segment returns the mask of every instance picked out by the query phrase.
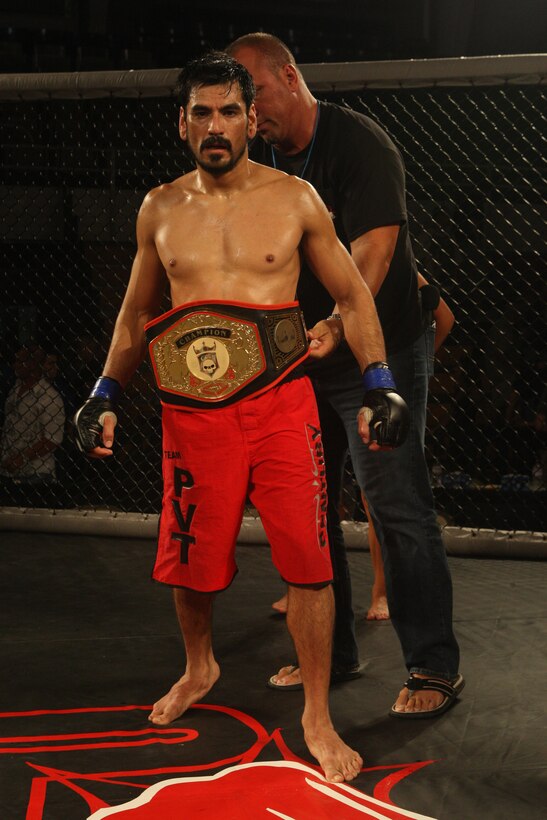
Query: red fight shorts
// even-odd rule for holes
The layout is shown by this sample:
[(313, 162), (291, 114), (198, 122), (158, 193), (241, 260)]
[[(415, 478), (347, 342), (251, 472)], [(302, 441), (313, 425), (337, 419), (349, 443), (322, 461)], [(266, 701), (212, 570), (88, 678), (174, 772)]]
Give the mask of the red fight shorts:
[(203, 410), (163, 407), (163, 469), (164, 491), (157, 552), (153, 578), (165, 584), (205, 592), (219, 591), (229, 586), (236, 573), (235, 548), (247, 495), (257, 508), (270, 544), (274, 564), (285, 581), (297, 585), (328, 583), (332, 578), (326, 523), (327, 501), (325, 469), (322, 443), (314, 392), (306, 376), (281, 383), (260, 395), (225, 407)]

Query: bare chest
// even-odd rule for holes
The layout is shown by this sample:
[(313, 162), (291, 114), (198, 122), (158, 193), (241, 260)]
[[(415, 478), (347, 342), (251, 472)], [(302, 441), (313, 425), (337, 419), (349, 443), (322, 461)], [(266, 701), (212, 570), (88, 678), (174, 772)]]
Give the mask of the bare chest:
[(234, 203), (227, 202), (190, 203), (174, 209), (156, 234), (156, 247), (166, 269), (176, 267), (179, 273), (191, 274), (206, 270), (222, 272), (238, 270), (259, 273), (275, 273), (291, 265), (297, 252), (302, 233), (297, 214), (285, 213), (276, 203), (262, 202), (258, 204), (254, 197), (251, 202), (241, 201)]

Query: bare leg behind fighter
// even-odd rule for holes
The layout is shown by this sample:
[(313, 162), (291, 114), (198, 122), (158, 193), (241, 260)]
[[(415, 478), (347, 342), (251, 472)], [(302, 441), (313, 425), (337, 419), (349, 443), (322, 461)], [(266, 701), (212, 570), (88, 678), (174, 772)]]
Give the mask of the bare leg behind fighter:
[[(383, 561), (380, 544), (376, 535), (364, 494), (361, 493), (362, 502), (368, 521), (368, 539), (373, 571), (373, 585), (371, 593), (371, 603), (366, 616), (366, 620), (386, 620), (390, 618), (388, 605)], [(287, 683), (295, 683), (300, 682), (299, 671), (292, 665), (288, 667), (283, 667), (278, 674), (282, 678), (287, 676)], [(287, 614), (287, 593), (272, 604), (272, 609), (279, 614)]]
[[(330, 783), (353, 779), (360, 771), (363, 761), (359, 754), (345, 744), (334, 729), (329, 712), (328, 697), (334, 604), (331, 585), (318, 589), (289, 586), (288, 627), (296, 648), (305, 692), (305, 706), (302, 720), (305, 742), (310, 752), (317, 760)], [(174, 592), (176, 608), (186, 650), (186, 671), (165, 696), (155, 703), (148, 720), (156, 725), (165, 726), (180, 716), (208, 693), (218, 678), (220, 671), (213, 654), (211, 632), (213, 595), (177, 588)]]
[(361, 492), (362, 503), (368, 520), (368, 539), (374, 578), (371, 596), (371, 604), (366, 616), (367, 620), (387, 620), (390, 618), (387, 597), (383, 560), (380, 543), (377, 536), (364, 493)]

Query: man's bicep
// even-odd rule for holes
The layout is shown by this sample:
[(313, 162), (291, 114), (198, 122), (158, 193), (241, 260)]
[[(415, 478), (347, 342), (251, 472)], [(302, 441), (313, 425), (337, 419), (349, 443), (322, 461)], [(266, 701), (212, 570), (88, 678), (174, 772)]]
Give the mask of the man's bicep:
[(165, 288), (166, 280), (165, 271), (154, 244), (148, 244), (138, 249), (133, 264), (124, 302), (126, 307), (130, 305), (139, 312), (153, 312), (159, 307)]
[(379, 146), (371, 155), (357, 154), (348, 158), (346, 172), (342, 183), (338, 217), (344, 226), (344, 230), (350, 241), (354, 240), (373, 229), (394, 224), (401, 225), (407, 221), (405, 175), (404, 165), (400, 154), (394, 149)]
[(334, 230), (325, 230), (317, 233), (311, 232), (305, 236), (303, 248), (307, 263), (314, 274), (327, 290), (336, 302), (345, 301), (359, 279), (358, 272), (351, 257), (336, 235)]
[(137, 251), (133, 261), (131, 272), (124, 300), (124, 307), (131, 307), (141, 313), (155, 312), (159, 305), (165, 289), (166, 279), (165, 270), (157, 250), (155, 239), (157, 219), (157, 190), (148, 194), (144, 201), (138, 214), (136, 227), (137, 243)]
[(362, 276), (374, 295), (377, 294), (382, 284), (394, 254), (401, 226), (397, 224), (375, 228), (362, 234), (351, 242), (351, 255)]
[(302, 248), (306, 261), (314, 274), (336, 301), (345, 301), (354, 290), (356, 284), (360, 279), (355, 264), (347, 250), (339, 239), (334, 228), (331, 216), (316, 191), (312, 189), (305, 212)]
[(312, 248), (322, 245), (333, 246), (339, 242), (333, 224), (332, 219), (326, 206), (316, 190), (308, 183), (303, 183), (307, 186), (300, 199), (303, 233), (303, 241)]

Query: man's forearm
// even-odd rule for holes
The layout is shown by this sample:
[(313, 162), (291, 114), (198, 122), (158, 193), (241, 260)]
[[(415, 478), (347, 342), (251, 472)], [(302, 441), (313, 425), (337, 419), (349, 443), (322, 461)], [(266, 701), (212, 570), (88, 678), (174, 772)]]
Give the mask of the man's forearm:
[(455, 318), (453, 313), (444, 300), (441, 298), (438, 308), (434, 313), (434, 316), (436, 324), (435, 341), (434, 346), (435, 352), (437, 352), (451, 331), (455, 322)]
[(146, 351), (146, 343), (144, 331), (145, 324), (152, 317), (147, 314), (134, 314), (122, 309), (116, 323), (109, 351), (102, 374), (118, 381), (124, 387), (125, 387), (144, 358)]
[(351, 242), (351, 255), (369, 289), (374, 297), (376, 297), (383, 283), (389, 269), (395, 249), (399, 232), (399, 226), (386, 226), (369, 231)]
[(372, 297), (365, 292), (353, 303), (346, 305), (339, 302), (338, 307), (342, 321), (345, 337), (352, 351), (363, 372), (371, 362), (384, 361), (386, 356), (384, 341), (382, 332)]

